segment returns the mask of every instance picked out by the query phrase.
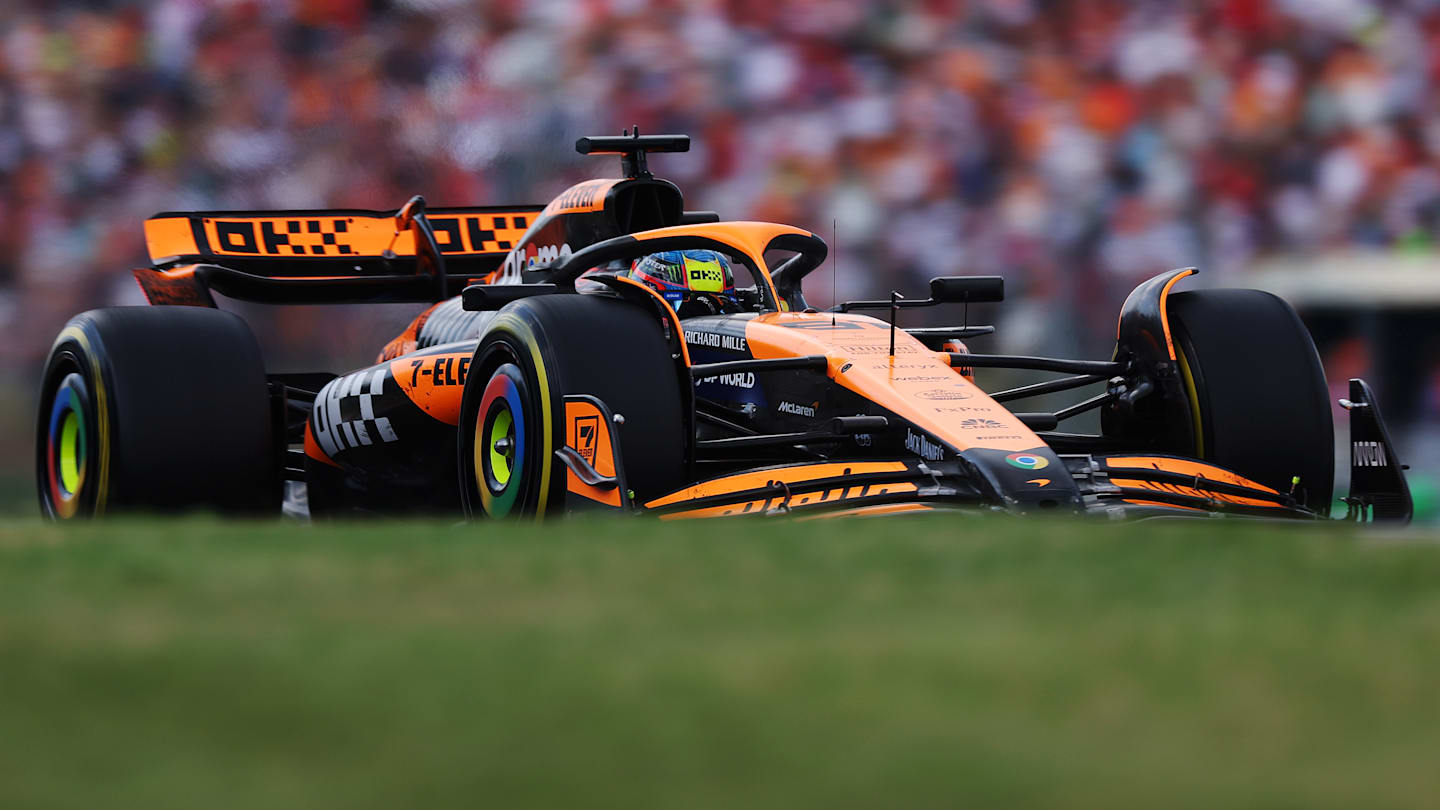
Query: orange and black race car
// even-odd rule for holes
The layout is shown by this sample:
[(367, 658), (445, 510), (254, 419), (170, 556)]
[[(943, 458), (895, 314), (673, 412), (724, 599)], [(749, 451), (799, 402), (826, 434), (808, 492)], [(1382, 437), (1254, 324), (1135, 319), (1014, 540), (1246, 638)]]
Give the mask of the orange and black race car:
[[(545, 206), (429, 209), (418, 196), (395, 213), (352, 210), (159, 214), (144, 224), (153, 265), (133, 271), (152, 306), (94, 310), (75, 317), (58, 336), (44, 373), (35, 458), (42, 509), (53, 518), (93, 517), (122, 510), (212, 509), (243, 514), (306, 510), (314, 517), (423, 511), (501, 518), (603, 510), (673, 519), (756, 514), (891, 514), (950, 508), (1152, 516), (1329, 517), (1334, 483), (1334, 439), (1326, 381), (1309, 334), (1288, 304), (1264, 292), (1227, 289), (1174, 291), (1194, 269), (1169, 271), (1136, 287), (1120, 311), (1112, 358), (1080, 360), (968, 353), (962, 341), (993, 332), (990, 326), (903, 328), (896, 319), (910, 308), (1000, 301), (1000, 277), (936, 277), (927, 297), (848, 302), (820, 312), (805, 299), (801, 282), (826, 259), (827, 245), (813, 233), (778, 223), (721, 221), (715, 213), (685, 211), (681, 190), (647, 170), (647, 153), (687, 150), (688, 137), (634, 135), (579, 140), (579, 152), (622, 155), (623, 178), (581, 182)], [(380, 352), (374, 365), (345, 373), (269, 373), (247, 324), (216, 306), (212, 294), (271, 303), (426, 302), (432, 304)], [(1412, 511), (1406, 482), (1368, 385), (1350, 381), (1351, 492), (1346, 512), (1353, 519), (1406, 520)], [(972, 381), (975, 368), (1031, 369), (1066, 376), (1009, 390), (983, 390)], [(1023, 412), (1014, 405), (1032, 396), (1088, 387), (1096, 393), (1056, 412)], [(1095, 435), (1059, 431), (1065, 419), (1099, 408), (1101, 428)]]

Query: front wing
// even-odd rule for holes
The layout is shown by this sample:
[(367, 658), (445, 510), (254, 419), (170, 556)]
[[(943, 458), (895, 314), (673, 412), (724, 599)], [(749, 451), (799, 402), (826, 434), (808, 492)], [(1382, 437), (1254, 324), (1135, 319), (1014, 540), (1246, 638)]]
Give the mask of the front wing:
[[(729, 474), (701, 482), (645, 503), (640, 510), (665, 520), (752, 515), (888, 514), (939, 508), (987, 508), (1017, 512), (1059, 511), (1064, 503), (1051, 501), (1049, 508), (997, 498), (971, 477), (959, 462), (937, 463), (917, 460), (867, 461), (831, 461), (784, 465)], [(1316, 518), (1320, 515), (1280, 492), (1213, 465), (1175, 456), (1121, 454), (1060, 456), (1080, 493), (1079, 503), (1071, 510), (1121, 517), (1232, 515), (1265, 518)]]

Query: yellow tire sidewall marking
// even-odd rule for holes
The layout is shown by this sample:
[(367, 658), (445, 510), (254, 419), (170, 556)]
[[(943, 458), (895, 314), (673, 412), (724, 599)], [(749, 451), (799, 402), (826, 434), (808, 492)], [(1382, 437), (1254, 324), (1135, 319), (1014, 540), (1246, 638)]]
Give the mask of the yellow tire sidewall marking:
[(68, 340), (74, 340), (85, 353), (91, 372), (90, 384), (93, 389), (97, 440), (96, 445), (97, 491), (93, 516), (99, 517), (104, 514), (107, 502), (110, 459), (110, 433), (107, 392), (98, 356), (94, 344), (81, 326), (72, 324), (65, 327), (56, 338), (55, 347)]

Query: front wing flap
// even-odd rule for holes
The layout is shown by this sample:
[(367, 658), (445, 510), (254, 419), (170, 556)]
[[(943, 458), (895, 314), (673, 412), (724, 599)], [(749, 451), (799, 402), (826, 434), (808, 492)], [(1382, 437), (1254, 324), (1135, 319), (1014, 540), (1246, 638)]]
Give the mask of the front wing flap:
[(936, 501), (982, 503), (979, 490), (959, 478), (957, 465), (948, 470), (922, 461), (832, 461), (786, 465), (734, 473), (703, 481), (644, 504), (644, 512), (656, 514), (661, 520), (767, 514), (814, 513)]
[[(829, 461), (778, 466), (718, 476), (644, 503), (641, 510), (663, 520), (775, 514), (883, 514), (939, 507), (1006, 508), (972, 480), (959, 464), (911, 460), (867, 461)], [(1173, 456), (1127, 454), (1110, 456), (1061, 456), (1062, 462), (1078, 487), (1084, 512), (1120, 517), (1232, 515), (1265, 518), (1319, 518), (1290, 495), (1257, 483), (1216, 465)], [(1009, 511), (1042, 511), (1033, 505), (1009, 504)]]
[(1087, 511), (1122, 516), (1139, 516), (1153, 512), (1227, 514), (1257, 517), (1317, 518), (1321, 516), (1306, 508), (1294, 496), (1257, 483), (1224, 468), (1187, 458), (1152, 454), (1117, 454), (1106, 456), (1069, 456), (1063, 457), (1082, 494)]

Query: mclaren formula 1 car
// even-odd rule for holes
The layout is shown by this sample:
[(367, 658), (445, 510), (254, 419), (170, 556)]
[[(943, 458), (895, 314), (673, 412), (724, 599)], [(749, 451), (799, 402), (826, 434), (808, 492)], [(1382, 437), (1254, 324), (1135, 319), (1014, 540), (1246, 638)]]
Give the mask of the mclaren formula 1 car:
[[(581, 138), (580, 153), (620, 154), (623, 177), (580, 182), (544, 206), (428, 208), (418, 196), (394, 213), (359, 210), (159, 213), (144, 224), (152, 265), (132, 271), (151, 306), (103, 309), (78, 315), (60, 332), (44, 370), (37, 426), (36, 472), (42, 510), (54, 518), (92, 517), (124, 510), (210, 510), (244, 514), (306, 509), (314, 518), (376, 513), (451, 512), (477, 518), (544, 517), (587, 510), (647, 514), (667, 519), (759, 514), (884, 514), (955, 508), (1146, 517), (1227, 515), (1312, 519), (1331, 516), (1335, 453), (1329, 391), (1310, 335), (1287, 303), (1261, 291), (1224, 289), (1176, 290), (1194, 269), (1166, 272), (1136, 287), (1119, 313), (1115, 351), (1109, 359), (1081, 360), (969, 353), (963, 341), (991, 333), (990, 326), (906, 328), (900, 316), (913, 308), (1001, 301), (1000, 277), (936, 277), (926, 298), (850, 301), (820, 312), (804, 298), (803, 280), (826, 260), (826, 242), (801, 228), (685, 210), (681, 189), (649, 172), (646, 154), (688, 149), (685, 135)], [(212, 295), (277, 304), (414, 302), (431, 304), (366, 367), (342, 373), (269, 373), (246, 322), (218, 308)], [(1412, 511), (1405, 479), (1368, 385), (1350, 381), (1351, 490), (1344, 513), (1355, 520), (1406, 520)], [(636, 279), (630, 268), (666, 251), (724, 257), (695, 265), (684, 297)], [(1006, 390), (984, 390), (974, 381), (976, 368), (1052, 371), (1060, 378)], [(1092, 394), (1051, 413), (1017, 409), (1028, 397), (1087, 388)], [(1101, 428), (1088, 434), (1061, 431), (1063, 421), (1098, 408)]]

